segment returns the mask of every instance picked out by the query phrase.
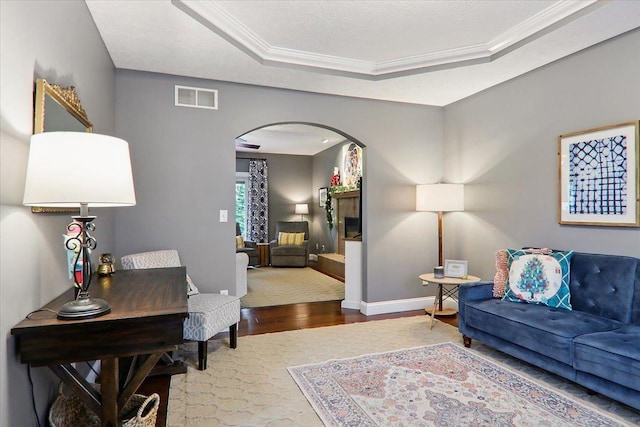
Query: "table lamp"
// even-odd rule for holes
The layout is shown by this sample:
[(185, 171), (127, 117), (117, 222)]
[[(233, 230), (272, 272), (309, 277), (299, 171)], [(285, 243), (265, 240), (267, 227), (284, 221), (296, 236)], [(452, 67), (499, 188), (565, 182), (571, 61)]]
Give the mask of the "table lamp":
[(66, 240), (66, 248), (77, 252), (74, 262), (74, 268), (81, 265), (81, 274), (73, 274), (75, 286), (79, 290), (75, 299), (63, 305), (56, 316), (60, 319), (71, 320), (96, 317), (109, 313), (112, 309), (104, 299), (92, 299), (88, 294), (93, 269), (89, 252), (97, 247), (97, 241), (88, 233), (95, 229), (94, 220), (96, 216), (89, 216), (88, 207), (103, 207), (132, 206), (136, 203), (128, 143), (121, 139), (105, 135), (83, 132), (44, 132), (31, 136), (25, 190), (23, 204), (29, 206), (75, 208), (80, 208), (80, 212), (67, 227), (68, 233), (77, 233)]
[(304, 214), (309, 214), (309, 208), (308, 204), (296, 204), (295, 207), (295, 214), (300, 214), (301, 216), (301, 221), (304, 221)]
[(454, 211), (464, 211), (464, 186), (461, 184), (446, 184), (440, 183), (438, 184), (425, 184), (416, 186), (416, 211), (429, 211), (438, 213), (438, 262), (440, 267), (444, 264), (442, 247), (443, 237), (443, 212)]

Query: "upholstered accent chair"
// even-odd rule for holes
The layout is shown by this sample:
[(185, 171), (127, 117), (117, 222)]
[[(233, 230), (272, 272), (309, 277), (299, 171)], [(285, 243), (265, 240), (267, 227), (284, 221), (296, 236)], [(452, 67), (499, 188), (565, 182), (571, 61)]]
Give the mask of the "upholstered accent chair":
[[(243, 247), (238, 247), (236, 244), (236, 254), (241, 252), (247, 254), (249, 258), (249, 266), (255, 266), (259, 264), (259, 255), (256, 243), (257, 242), (242, 240), (243, 244)], [(239, 224), (236, 221), (236, 243), (238, 240), (238, 236), (242, 236)]]
[[(270, 256), (271, 266), (276, 267), (306, 267), (308, 262), (308, 251), (309, 229), (307, 221), (296, 221), (292, 222), (280, 221), (276, 223), (275, 239), (270, 242)], [(282, 237), (281, 233), (288, 233), (291, 237), (291, 233), (305, 233), (302, 241), (293, 242), (286, 243)]]
[[(187, 274), (185, 288), (188, 295), (188, 318), (184, 320), (183, 339), (198, 342), (198, 368), (203, 371), (207, 367), (207, 343), (210, 338), (227, 327), (229, 328), (230, 348), (237, 348), (237, 325), (240, 320), (240, 301), (238, 297), (234, 296), (209, 293), (205, 294), (200, 293)], [(177, 250), (161, 250), (127, 255), (121, 258), (122, 269), (141, 269), (156, 268), (179, 267), (181, 264)], [(246, 263), (243, 267), (246, 275)]]

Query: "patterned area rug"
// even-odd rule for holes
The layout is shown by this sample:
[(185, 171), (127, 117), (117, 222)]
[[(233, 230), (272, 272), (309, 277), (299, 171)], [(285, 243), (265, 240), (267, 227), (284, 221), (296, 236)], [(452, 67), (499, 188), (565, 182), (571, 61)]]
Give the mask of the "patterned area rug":
[[(322, 363), (331, 359), (355, 358), (365, 354), (398, 351), (405, 349), (450, 342), (462, 347), (462, 339), (457, 329), (436, 319), (433, 329), (429, 329), (428, 316), (418, 316), (343, 325), (239, 337), (237, 349), (230, 349), (228, 339), (210, 340), (208, 347), (208, 368), (202, 372), (197, 369), (198, 343), (190, 342), (182, 345), (174, 355), (185, 361), (188, 368), (187, 374), (172, 376), (168, 407), (167, 427), (255, 426), (260, 427), (322, 427), (323, 423), (288, 371), (287, 367)], [(550, 373), (541, 370), (474, 341), (470, 353), (492, 360), (525, 377), (548, 388), (568, 396), (589, 407), (595, 408), (628, 425), (640, 425), (640, 413), (600, 395), (589, 395), (585, 389)]]
[(243, 308), (281, 305), (308, 302), (344, 300), (344, 283), (334, 279), (308, 267), (302, 268), (282, 268), (262, 267), (255, 269), (247, 270), (248, 294), (241, 298), (241, 304)]
[(524, 426), (619, 426), (624, 425), (599, 412), (538, 384), (452, 343), (441, 344), (287, 368), (326, 426)]

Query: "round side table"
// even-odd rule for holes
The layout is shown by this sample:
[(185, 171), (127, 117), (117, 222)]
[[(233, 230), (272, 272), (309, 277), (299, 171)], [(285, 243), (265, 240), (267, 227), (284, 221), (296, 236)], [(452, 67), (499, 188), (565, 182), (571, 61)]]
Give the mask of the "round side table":
[[(423, 285), (427, 285), (434, 284), (438, 285), (438, 296), (431, 311), (430, 328), (431, 329), (433, 325), (433, 318), (436, 316), (451, 316), (456, 314), (458, 310), (450, 309), (445, 309), (443, 306), (443, 301), (447, 299), (454, 299), (457, 303), (457, 292), (460, 284), (479, 282), (481, 279), (479, 277), (468, 275), (466, 279), (449, 277), (435, 278), (433, 272), (419, 275), (419, 279), (423, 281)], [(428, 312), (428, 308), (424, 310)]]

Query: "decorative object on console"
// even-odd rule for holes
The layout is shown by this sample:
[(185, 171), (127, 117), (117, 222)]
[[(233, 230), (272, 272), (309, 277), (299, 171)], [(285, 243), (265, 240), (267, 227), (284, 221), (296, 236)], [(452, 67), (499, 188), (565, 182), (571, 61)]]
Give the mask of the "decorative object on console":
[[(76, 235), (66, 240), (66, 247), (70, 250), (78, 250), (75, 265), (81, 260), (82, 266), (82, 278), (74, 277), (75, 284), (80, 290), (76, 299), (65, 304), (58, 313), (59, 319), (77, 319), (95, 317), (108, 313), (111, 309), (105, 300), (90, 298), (88, 291), (93, 268), (90, 257), (90, 251), (96, 248), (97, 242), (89, 233), (95, 229), (93, 222), (96, 216), (89, 216), (88, 207), (103, 207), (132, 206), (136, 203), (128, 143), (122, 139), (98, 134), (78, 132), (47, 132), (33, 135), (31, 139), (25, 190), (23, 204), (29, 206), (60, 207), (67, 208), (80, 207), (80, 216), (73, 216), (74, 221), (67, 228), (69, 232), (80, 227)], [(79, 157), (74, 163), (69, 163), (69, 156), (74, 154)]]
[(115, 273), (115, 269), (114, 264), (115, 263), (113, 255), (109, 253), (105, 253), (100, 255), (100, 263), (98, 269), (98, 274), (101, 276), (110, 276), (111, 274)]
[(504, 301), (523, 302), (541, 304), (553, 307), (571, 310), (569, 283), (570, 269), (570, 261), (574, 251), (562, 252), (554, 252), (550, 254), (534, 253), (528, 250), (507, 249), (508, 269), (508, 277), (505, 287)]
[(640, 121), (635, 121), (565, 134), (559, 136), (559, 164), (560, 172), (559, 223), (571, 225), (590, 225), (640, 227), (640, 161), (639, 136)]
[(438, 184), (425, 184), (416, 186), (416, 211), (429, 211), (438, 213), (438, 265), (444, 265), (442, 246), (443, 235), (442, 218), (443, 212), (456, 211), (464, 211), (464, 188), (462, 184), (446, 184), (440, 183)]
[(309, 208), (308, 204), (304, 203), (302, 204), (297, 204), (296, 203), (294, 212), (297, 214), (301, 215), (301, 221), (304, 221), (304, 216), (305, 214), (309, 214)]

